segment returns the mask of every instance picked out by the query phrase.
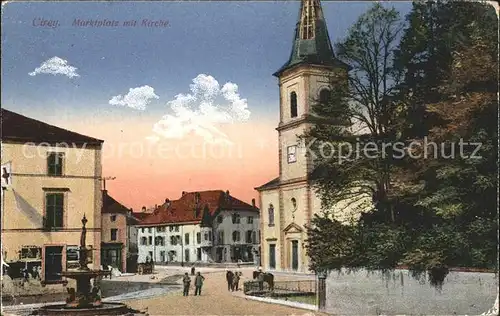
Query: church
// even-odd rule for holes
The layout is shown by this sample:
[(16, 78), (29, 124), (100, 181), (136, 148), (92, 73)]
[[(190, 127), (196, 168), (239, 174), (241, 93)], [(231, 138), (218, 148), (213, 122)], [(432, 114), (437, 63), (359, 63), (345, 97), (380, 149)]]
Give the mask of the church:
[(264, 270), (309, 272), (309, 264), (306, 249), (307, 232), (305, 226), (309, 224), (313, 215), (321, 210), (321, 201), (314, 188), (311, 174), (314, 168), (311, 156), (306, 154), (306, 144), (297, 136), (304, 134), (314, 123), (315, 117), (312, 112), (312, 107), (315, 102), (329, 96), (330, 78), (334, 76), (347, 83), (348, 66), (335, 58), (327, 27), (319, 0), (302, 0), (299, 17), (295, 31), (295, 36), (289, 60), (274, 74), (279, 80), (280, 104), (280, 120), (277, 128), (279, 140), (279, 176), (272, 180), (256, 188), (260, 195), (261, 223), (261, 264)]

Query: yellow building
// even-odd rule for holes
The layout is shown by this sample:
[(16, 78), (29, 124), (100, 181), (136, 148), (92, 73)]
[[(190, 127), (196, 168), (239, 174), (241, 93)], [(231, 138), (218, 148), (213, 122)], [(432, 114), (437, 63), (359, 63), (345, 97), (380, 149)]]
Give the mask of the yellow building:
[[(303, 135), (315, 123), (315, 117), (312, 112), (312, 105), (319, 100), (329, 97), (330, 78), (336, 77), (347, 82), (348, 66), (336, 59), (330, 41), (325, 20), (319, 0), (302, 0), (299, 18), (296, 28), (292, 51), (289, 60), (274, 75), (279, 79), (280, 101), (280, 121), (277, 128), (279, 140), (279, 176), (256, 189), (260, 193), (262, 262), (263, 269), (271, 270), (309, 272), (309, 262), (306, 252), (307, 231), (305, 227), (309, 224), (313, 215), (321, 210), (321, 201), (314, 189), (311, 175), (314, 168), (312, 156), (307, 154), (307, 145), (297, 135)], [(348, 221), (359, 214), (344, 213), (334, 215), (342, 221)]]
[(100, 268), (101, 220), (102, 194), (101, 189), (101, 152), (103, 141), (60, 128), (2, 109), (2, 153), (1, 157), (2, 169), (9, 170), (9, 182), (2, 191), (2, 241), (3, 259), (10, 264), (13, 274), (18, 273), (20, 264), (30, 271), (38, 269), (42, 281), (46, 283), (56, 283), (64, 281), (57, 273), (77, 266), (78, 259), (77, 249), (80, 243), (82, 220), (84, 214), (88, 221), (87, 226), (86, 245), (93, 248), (90, 257), (89, 268)]

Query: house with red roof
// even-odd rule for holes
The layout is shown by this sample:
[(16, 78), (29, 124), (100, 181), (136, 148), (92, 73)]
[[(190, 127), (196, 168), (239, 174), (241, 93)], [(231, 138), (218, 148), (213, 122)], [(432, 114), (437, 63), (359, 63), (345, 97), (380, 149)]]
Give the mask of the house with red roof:
[(260, 215), (254, 199), (251, 205), (230, 195), (229, 191), (217, 190), (195, 192), (182, 192), (181, 197), (175, 201), (167, 199), (150, 214), (140, 221), (138, 225), (138, 235), (139, 263), (151, 260), (158, 264), (189, 264), (198, 263), (259, 262), (260, 254), (259, 250), (260, 238)]

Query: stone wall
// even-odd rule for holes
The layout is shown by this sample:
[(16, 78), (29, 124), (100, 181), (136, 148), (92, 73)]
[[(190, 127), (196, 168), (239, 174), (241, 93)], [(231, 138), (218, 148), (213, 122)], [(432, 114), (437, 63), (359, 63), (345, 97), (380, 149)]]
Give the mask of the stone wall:
[(498, 276), (493, 273), (467, 272), (450, 272), (446, 278), (441, 290), (432, 287), (426, 280), (426, 274), (420, 280), (414, 279), (407, 270), (397, 270), (386, 273), (378, 272), (369, 272), (362, 270), (350, 273), (346, 270), (339, 271), (331, 271), (326, 280), (326, 312), (339, 315), (430, 315), (477, 315), (485, 312), (493, 307), (498, 291)]

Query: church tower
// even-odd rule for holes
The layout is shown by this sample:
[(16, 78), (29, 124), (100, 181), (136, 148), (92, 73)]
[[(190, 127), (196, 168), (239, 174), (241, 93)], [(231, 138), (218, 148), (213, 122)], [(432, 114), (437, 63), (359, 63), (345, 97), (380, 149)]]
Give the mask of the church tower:
[(331, 77), (340, 75), (346, 79), (347, 66), (335, 58), (329, 36), (321, 5), (319, 0), (302, 0), (291, 52), (289, 59), (274, 75), (279, 79), (280, 107), (280, 120), (277, 128), (279, 140), (279, 177), (257, 188), (260, 194), (261, 224), (261, 255), (263, 267), (267, 270), (296, 271), (307, 272), (309, 264), (305, 247), (307, 235), (305, 226), (310, 223), (313, 214), (321, 209), (320, 199), (315, 195), (309, 175), (313, 168), (313, 161), (306, 151), (307, 144), (299, 138), (314, 124), (313, 105), (321, 99), (329, 97), (329, 89)]
[(303, 134), (313, 121), (312, 106), (318, 100), (329, 96), (329, 90), (330, 78), (347, 67), (335, 58), (328, 32), (321, 5), (319, 0), (302, 0), (300, 12), (296, 27), (292, 50), (289, 59), (274, 75), (279, 78), (280, 102), (280, 121), (278, 126), (280, 150), (280, 181), (288, 181), (306, 177), (313, 167), (312, 162), (305, 154), (304, 145), (300, 143), (296, 136)]

